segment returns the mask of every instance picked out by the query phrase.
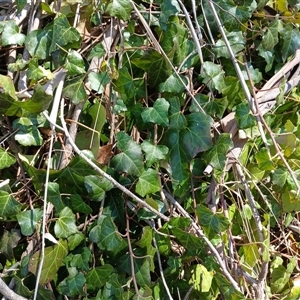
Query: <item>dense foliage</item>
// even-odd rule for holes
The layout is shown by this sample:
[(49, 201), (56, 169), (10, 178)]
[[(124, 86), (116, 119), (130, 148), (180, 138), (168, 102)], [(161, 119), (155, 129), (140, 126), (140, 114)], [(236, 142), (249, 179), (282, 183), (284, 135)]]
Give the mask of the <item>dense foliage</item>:
[[(299, 270), (299, 187), (300, 143), (299, 92), (296, 84), (290, 89), (285, 88), (291, 77), (298, 79), (298, 62), (283, 75), (278, 71), (290, 61), (300, 45), (300, 7), (297, 1), (233, 0), (201, 1), (162, 0), (148, 1), (114, 0), (96, 2), (68, 0), (31, 4), (18, 0), (13, 4), (4, 2), (0, 22), (1, 67), (0, 84), (1, 139), (0, 156), (0, 213), (1, 223), (0, 256), (2, 279), (15, 293), (9, 299), (18, 299), (17, 294), (28, 299), (171, 299), (300, 299)], [(267, 100), (269, 107), (263, 111), (258, 93), (277, 73), (281, 77), (269, 89), (278, 89), (279, 93)], [(251, 93), (256, 103), (252, 107), (246, 92)], [(0, 293), (7, 295), (0, 283)]]

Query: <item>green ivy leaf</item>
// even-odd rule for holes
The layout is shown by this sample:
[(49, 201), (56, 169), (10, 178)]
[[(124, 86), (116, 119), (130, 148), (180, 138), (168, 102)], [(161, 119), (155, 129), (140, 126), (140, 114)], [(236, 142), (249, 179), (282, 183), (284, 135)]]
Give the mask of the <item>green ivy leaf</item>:
[(66, 238), (75, 233), (77, 233), (78, 230), (75, 221), (75, 216), (69, 207), (66, 207), (61, 210), (59, 214), (59, 217), (56, 221), (54, 226), (54, 230), (56, 237), (61, 238)]
[(54, 205), (57, 213), (58, 212), (59, 213), (65, 206), (61, 198), (61, 194), (59, 190), (59, 184), (55, 182), (49, 182), (48, 185), (48, 201)]
[(146, 160), (148, 168), (149, 167), (160, 160), (165, 160), (168, 153), (168, 147), (161, 145), (155, 145), (151, 142), (146, 140), (144, 140), (141, 146), (142, 150), (144, 151), (146, 155)]
[(75, 275), (71, 275), (67, 277), (58, 284), (57, 289), (60, 294), (65, 295), (69, 297), (73, 297), (83, 295), (85, 294), (83, 288), (86, 281), (85, 277), (82, 273), (78, 273)]
[[(242, 32), (243, 31), (231, 31), (226, 35), (230, 45), (232, 51), (234, 55), (238, 53), (243, 50), (244, 50), (246, 42), (246, 40)], [(229, 59), (231, 58), (230, 53), (229, 55), (228, 49), (223, 39), (219, 39), (212, 50), (216, 53), (217, 57), (223, 57)]]
[(122, 171), (127, 173), (131, 175), (140, 176), (144, 170), (144, 166), (142, 153), (140, 145), (133, 141), (127, 134), (123, 132), (119, 132), (116, 137), (117, 137), (117, 147), (124, 152), (115, 155), (111, 161), (112, 166), (114, 167), (116, 171)]
[(28, 78), (34, 81), (37, 81), (41, 79), (46, 78), (51, 80), (53, 77), (53, 76), (50, 70), (47, 70), (38, 63), (37, 59), (32, 59), (29, 64), (28, 67), (26, 74), (27, 74)]
[(41, 146), (43, 143), (43, 138), (40, 133), (38, 129), (35, 127), (31, 127), (33, 128), (27, 128), (29, 129), (25, 132), (23, 132), (19, 131), (15, 136), (15, 140), (19, 142), (21, 145), (26, 146)]
[(78, 52), (74, 50), (70, 50), (67, 56), (66, 61), (65, 67), (67, 70), (68, 71), (68, 75), (72, 76), (73, 75), (83, 74), (86, 73), (85, 68), (85, 64), (82, 57)]
[(245, 300), (245, 298), (243, 294), (237, 291), (231, 283), (219, 272), (218, 271), (215, 275), (214, 273), (214, 279), (216, 283), (222, 294), (223, 296), (224, 294), (225, 299), (244, 300)]
[(274, 170), (274, 164), (269, 156), (268, 152), (266, 148), (261, 148), (255, 155), (256, 160), (258, 164), (258, 167), (262, 170)]
[(159, 53), (154, 50), (148, 49), (150, 50), (146, 52), (143, 57), (134, 59), (130, 62), (135, 65), (139, 68), (143, 70), (148, 73), (148, 81), (150, 86), (153, 87), (157, 86), (162, 82), (163, 82), (171, 75), (172, 71), (171, 67), (170, 66), (164, 57)]
[(96, 92), (100, 94), (103, 93), (104, 90), (106, 85), (111, 81), (107, 72), (98, 73), (94, 72), (90, 72), (92, 73), (89, 73), (88, 78), (90, 82), (91, 86), (91, 89), (96, 91)]
[(3, 90), (0, 94), (0, 102), (1, 100), (0, 112), (10, 116), (16, 115), (16, 114), (19, 109), (20, 108), (16, 105), (17, 99), (17, 98), (15, 94), (15, 88), (11, 78), (7, 76), (1, 75), (0, 76), (0, 86)]
[(185, 89), (186, 84), (187, 86), (187, 78), (181, 75), (178, 76), (182, 79), (183, 83), (180, 80), (177, 75), (172, 74), (166, 81), (160, 84), (159, 85), (159, 92), (161, 93), (165, 92), (174, 93), (178, 94), (183, 92)]
[(279, 167), (272, 173), (271, 174), (272, 180), (274, 184), (280, 186), (278, 187), (283, 187), (286, 182), (288, 176), (288, 172), (285, 168)]
[(19, 14), (25, 6), (26, 6), (27, 2), (26, 0), (16, 0), (17, 8), (17, 13)]
[(179, 5), (177, 1), (175, 0), (164, 0), (161, 4), (161, 13), (159, 18), (159, 22), (163, 30), (166, 30), (166, 26), (169, 18), (170, 17), (175, 15), (181, 10)]
[(43, 59), (44, 60), (50, 56), (50, 48), (52, 40), (53, 31), (52, 30), (52, 26), (49, 26), (44, 29), (35, 30), (31, 32), (26, 36), (25, 43), (26, 48), (32, 57), (35, 57), (39, 59)]
[(285, 62), (288, 57), (294, 54), (297, 49), (299, 49), (300, 45), (300, 33), (298, 29), (294, 29), (292, 24), (287, 24), (280, 32), (280, 37), (282, 40), (280, 52), (282, 57), (282, 60)]
[(4, 229), (0, 242), (0, 252), (5, 255), (5, 256), (9, 261), (13, 261), (14, 257), (14, 253), (13, 249), (18, 246), (18, 243), (21, 238), (21, 236), (20, 231), (16, 229), (12, 229), (11, 231), (8, 231)]
[(223, 215), (219, 214), (215, 214), (208, 208), (202, 205), (197, 205), (196, 209), (196, 213), (199, 219), (199, 221), (200, 225), (204, 228), (208, 235), (211, 238), (218, 234), (227, 230), (230, 224), (229, 220)]
[(73, 48), (79, 48), (81, 43), (81, 38), (79, 33), (74, 27), (70, 26), (70, 25), (66, 16), (62, 14), (60, 14), (54, 19), (53, 24), (53, 30), (52, 41), (50, 47), (50, 52), (52, 52), (56, 50), (64, 47), (68, 48), (67, 45), (71, 43)]
[(14, 156), (1, 147), (0, 148), (0, 170), (11, 166), (12, 165), (16, 163), (16, 160)]
[(70, 261), (70, 265), (71, 267), (75, 267), (80, 270), (85, 271), (87, 272), (89, 269), (89, 263), (92, 257), (91, 251), (89, 248), (85, 247), (84, 247), (79, 250), (80, 252), (80, 253), (72, 255), (72, 260)]
[(114, 186), (109, 180), (101, 176), (91, 175), (84, 177), (84, 184), (87, 190), (91, 200), (98, 201), (102, 201), (105, 197), (106, 191), (107, 191), (111, 190)]
[(206, 159), (209, 164), (214, 168), (218, 170), (223, 170), (225, 166), (226, 162), (226, 155), (229, 150), (233, 147), (233, 143), (232, 141), (229, 133), (222, 133), (218, 138), (216, 144), (210, 151), (206, 153)]
[(113, 273), (114, 269), (111, 265), (106, 264), (102, 266), (94, 268), (89, 272), (85, 275), (87, 288), (88, 291), (97, 291), (106, 284), (107, 281), (111, 274)]
[(99, 43), (95, 45), (90, 52), (87, 58), (88, 62), (89, 61), (94, 57), (101, 58), (106, 54), (106, 52), (102, 44), (100, 43)]
[(72, 235), (67, 238), (68, 242), (68, 246), (70, 251), (74, 250), (74, 249), (82, 243), (85, 239), (85, 235), (81, 232), (78, 232)]
[(198, 264), (193, 266), (190, 270), (192, 275), (191, 276), (189, 283), (193, 285), (195, 289), (196, 290), (203, 293), (208, 292), (211, 290), (212, 286), (212, 282), (214, 275), (214, 271), (208, 271), (206, 267), (200, 264)]
[(142, 112), (142, 118), (145, 123), (149, 122), (160, 125), (164, 127), (167, 127), (169, 123), (168, 115), (168, 111), (170, 104), (163, 98), (158, 98), (154, 103), (153, 107), (147, 108)]
[(23, 235), (28, 236), (32, 235), (38, 228), (37, 226), (41, 220), (43, 213), (40, 209), (36, 208), (36, 209), (24, 211), (17, 214), (17, 219), (19, 224), (21, 228), (21, 231)]
[(89, 236), (90, 240), (97, 244), (100, 249), (109, 251), (113, 252), (117, 252), (120, 248), (124, 246), (124, 242), (118, 231), (117, 227), (116, 226), (112, 220), (110, 216), (104, 216), (99, 218), (98, 223), (90, 232)]
[(242, 103), (237, 106), (236, 111), (235, 117), (238, 123), (240, 129), (244, 129), (249, 128), (255, 125), (256, 125), (256, 121), (255, 117), (251, 114), (250, 113), (250, 109), (248, 104), (246, 103)]
[(2, 41), (2, 46), (5, 46), (12, 45), (16, 44), (22, 46), (25, 41), (25, 35), (18, 32), (21, 30), (19, 28), (14, 20), (8, 20), (10, 21), (5, 21), (4, 29), (3, 30), (1, 39)]
[(209, 61), (207, 61), (203, 63), (203, 69), (204, 73), (200, 76), (203, 78), (203, 83), (208, 85), (211, 89), (217, 89), (221, 93), (225, 85), (224, 80), (224, 71), (222, 70), (222, 66)]
[(110, 0), (107, 5), (105, 10), (109, 13), (110, 16), (113, 16), (121, 19), (125, 21), (129, 19), (132, 10), (132, 6), (129, 0)]
[(92, 210), (90, 206), (85, 203), (80, 195), (76, 194), (72, 194), (69, 196), (65, 197), (63, 202), (67, 204), (65, 205), (71, 208), (73, 212), (78, 212), (87, 214), (91, 214), (92, 212)]
[(118, 72), (118, 77), (116, 81), (115, 82), (116, 87), (116, 91), (118, 91), (123, 99), (129, 99), (134, 98), (134, 97), (136, 94), (136, 88), (134, 82), (134, 81), (127, 68), (128, 67), (122, 67)]
[(9, 219), (13, 219), (15, 215), (17, 215), (21, 209), (22, 205), (17, 201), (16, 201), (14, 197), (8, 193), (4, 191), (0, 190), (0, 218), (4, 219), (5, 220), (9, 218)]
[(139, 177), (136, 187), (136, 192), (143, 197), (147, 194), (155, 193), (156, 192), (160, 190), (160, 188), (157, 171), (156, 171), (153, 169), (148, 169), (140, 176)]
[[(41, 274), (40, 281), (39, 281), (42, 286), (53, 280), (62, 264), (64, 260), (68, 253), (67, 241), (63, 240), (59, 240), (58, 244), (53, 246), (47, 247), (45, 249), (45, 256)], [(40, 250), (32, 254), (28, 267), (29, 271), (35, 275), (37, 274), (39, 264), (39, 260), (41, 255)]]
[(185, 249), (194, 250), (201, 249), (203, 246), (203, 241), (198, 237), (197, 237), (193, 234), (191, 234), (184, 230), (174, 227), (173, 227), (171, 231), (172, 231), (176, 238)]

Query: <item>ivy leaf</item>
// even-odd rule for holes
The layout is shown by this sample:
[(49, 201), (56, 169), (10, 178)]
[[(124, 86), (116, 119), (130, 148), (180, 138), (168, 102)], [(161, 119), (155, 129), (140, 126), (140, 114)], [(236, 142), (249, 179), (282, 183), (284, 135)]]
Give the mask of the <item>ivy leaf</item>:
[(20, 31), (20, 30), (15, 21), (11, 20), (7, 21), (5, 21), (4, 30), (3, 28), (2, 37), (2, 46), (6, 46), (16, 44), (22, 46), (25, 41), (25, 35), (18, 32)]
[(75, 221), (75, 216), (69, 207), (66, 207), (61, 210), (59, 214), (59, 217), (56, 221), (54, 226), (54, 230), (56, 237), (61, 238), (66, 238), (75, 233), (77, 233), (78, 230)]
[(208, 271), (206, 267), (200, 264), (196, 264), (198, 265), (194, 265), (191, 269), (191, 277), (189, 281), (190, 284), (193, 284), (195, 290), (202, 292), (202, 293), (209, 292), (212, 287), (212, 282), (214, 275), (214, 271)]
[(55, 182), (49, 182), (48, 185), (48, 201), (54, 205), (57, 212), (59, 213), (65, 206), (61, 198), (61, 194), (59, 190), (59, 184)]
[(202, 205), (197, 205), (196, 211), (197, 217), (202, 219), (200, 220), (199, 218), (199, 221), (200, 225), (204, 228), (207, 233), (209, 237), (213, 238), (216, 234), (218, 234), (227, 230), (230, 224), (229, 220), (227, 218), (220, 214), (215, 214), (208, 208)]
[(0, 252), (4, 254), (7, 259), (11, 261), (14, 259), (14, 253), (13, 249), (18, 246), (18, 243), (21, 238), (21, 236), (20, 231), (16, 229), (12, 229), (11, 231), (4, 230), (0, 242)]
[(134, 97), (136, 93), (136, 88), (133, 79), (128, 70), (127, 67), (122, 67), (118, 72), (118, 77), (116, 81), (115, 80), (116, 89), (124, 99), (129, 99)]
[(0, 170), (11, 166), (11, 165), (15, 164), (16, 160), (14, 156), (1, 147), (0, 148)]
[[(238, 53), (243, 50), (244, 50), (246, 42), (246, 40), (242, 32), (243, 31), (232, 31), (228, 33), (227, 34), (227, 38), (229, 42), (231, 48), (234, 55)], [(216, 53), (217, 57), (223, 57), (229, 59), (231, 57), (228, 51), (228, 49), (223, 39), (219, 39), (212, 50)]]
[(94, 57), (101, 58), (106, 54), (106, 52), (102, 44), (100, 43), (99, 43), (95, 45), (92, 49), (87, 58), (88, 62), (89, 61)]
[(159, 85), (159, 92), (161, 93), (165, 92), (174, 93), (182, 93), (185, 89), (185, 85), (187, 85), (187, 78), (181, 75), (178, 76), (182, 79), (183, 83), (180, 81), (177, 75), (172, 74), (167, 80)]
[(258, 167), (262, 170), (274, 170), (274, 164), (270, 158), (268, 152), (266, 148), (261, 148), (258, 153), (255, 154), (255, 157), (258, 164)]
[(23, 235), (28, 236), (32, 235), (37, 229), (37, 225), (38, 225), (43, 215), (43, 213), (40, 209), (36, 208), (36, 209), (24, 211), (17, 214), (17, 219), (19, 224), (21, 228), (21, 231)]
[(154, 163), (158, 162), (160, 160), (166, 159), (166, 155), (168, 154), (168, 150), (169, 151), (167, 147), (162, 145), (155, 145), (150, 142), (151, 141), (144, 140), (141, 146), (142, 150), (144, 151), (146, 155), (146, 160), (148, 168), (149, 167)]
[[(40, 281), (39, 281), (42, 286), (53, 280), (68, 253), (67, 241), (63, 240), (59, 240), (59, 244), (45, 248), (45, 256), (41, 274)], [(32, 254), (28, 267), (29, 271), (35, 275), (36, 275), (38, 271), (39, 261), (41, 255), (40, 250)]]
[(26, 74), (27, 73), (28, 78), (34, 81), (37, 81), (41, 79), (46, 78), (51, 80), (53, 77), (53, 76), (50, 70), (46, 70), (45, 68), (38, 64), (38, 63), (37, 59), (32, 59), (29, 64), (28, 67)]
[(66, 203), (66, 207), (67, 206), (71, 208), (73, 212), (78, 212), (87, 214), (91, 214), (92, 212), (92, 210), (90, 206), (85, 203), (80, 195), (76, 194), (71, 194), (71, 195), (64, 198), (64, 203)]
[(65, 295), (71, 297), (79, 296), (80, 295), (84, 295), (83, 287), (86, 281), (85, 277), (82, 273), (78, 273), (75, 275), (71, 275), (67, 277), (58, 284), (57, 289), (60, 294)]
[(74, 50), (70, 50), (67, 56), (66, 61), (65, 67), (67, 70), (68, 71), (68, 75), (72, 76), (73, 75), (83, 74), (86, 73), (85, 68), (85, 64), (82, 57), (78, 52)]
[(50, 52), (52, 52), (60, 48), (63, 48), (69, 44), (72, 44), (73, 48), (78, 48), (80, 47), (81, 39), (79, 32), (69, 24), (67, 17), (63, 14), (61, 14), (53, 20), (53, 30), (52, 41), (50, 47)]
[(177, 239), (180, 243), (186, 249), (192, 250), (201, 249), (203, 246), (203, 242), (200, 238), (195, 236), (196, 235), (191, 234), (184, 230), (174, 227), (172, 228), (172, 232), (176, 237)]
[(19, 131), (15, 136), (15, 140), (19, 142), (21, 145), (26, 146), (41, 146), (43, 143), (43, 138), (40, 133), (38, 129), (35, 127), (31, 127), (33, 128), (27, 128), (29, 129), (25, 132), (21, 132)]
[(161, 4), (161, 13), (159, 18), (159, 22), (163, 30), (166, 30), (166, 27), (169, 17), (176, 15), (180, 10), (180, 7), (177, 1), (175, 0), (164, 0)]
[(52, 25), (51, 27), (47, 27), (44, 29), (35, 30), (31, 32), (26, 36), (25, 43), (26, 48), (32, 57), (36, 57), (36, 58), (44, 60), (50, 56), (50, 48), (52, 40), (53, 31), (52, 30)]
[(280, 31), (280, 37), (282, 40), (281, 47), (281, 51), (282, 60), (285, 61), (290, 56), (294, 54), (297, 49), (299, 49), (300, 45), (300, 34), (299, 30), (293, 28), (292, 24), (287, 24), (289, 25), (284, 26), (283, 30)]
[(111, 190), (114, 186), (109, 180), (101, 176), (91, 175), (84, 177), (84, 184), (86, 188), (91, 199), (92, 200), (96, 201), (100, 201), (104, 199), (105, 197), (106, 191), (107, 191)]
[(92, 242), (97, 243), (97, 244), (100, 249), (109, 251), (113, 252), (117, 252), (119, 248), (123, 247), (124, 246), (124, 242), (118, 231), (117, 227), (116, 226), (112, 220), (110, 216), (102, 216), (98, 221), (98, 223), (95, 227), (94, 226), (90, 232), (89, 237)]
[(107, 72), (98, 73), (94, 72), (90, 72), (92, 73), (89, 73), (88, 78), (90, 82), (91, 86), (91, 89), (96, 91), (96, 92), (100, 94), (103, 93), (104, 90), (106, 85), (111, 81)]
[(129, 19), (132, 10), (132, 6), (129, 0), (111, 0), (107, 5), (105, 10), (109, 13), (110, 16), (113, 16), (121, 19), (125, 21)]
[(87, 290), (90, 291), (97, 291), (106, 284), (107, 281), (111, 274), (113, 273), (114, 269), (111, 265), (107, 264), (103, 265), (104, 266), (94, 268), (89, 272), (85, 275), (86, 280)]
[(226, 162), (226, 155), (229, 150), (233, 147), (233, 143), (232, 141), (229, 133), (222, 133), (218, 138), (216, 145), (206, 154), (206, 159), (209, 164), (214, 168), (218, 170), (223, 170), (225, 166)]
[(274, 171), (271, 175), (272, 179), (272, 182), (280, 187), (283, 187), (286, 182), (288, 175), (288, 171), (285, 169), (281, 167), (280, 167), (275, 170)]
[(221, 65), (215, 64), (213, 62), (207, 61), (203, 63), (203, 69), (204, 73), (201, 77), (203, 78), (203, 83), (207, 84), (210, 88), (211, 89), (217, 89), (221, 93), (223, 89), (225, 84), (224, 81), (224, 72), (222, 69)]
[(80, 249), (80, 253), (76, 254), (75, 253), (73, 257), (72, 255), (72, 260), (70, 261), (70, 265), (71, 267), (75, 267), (80, 270), (85, 271), (87, 272), (89, 269), (89, 263), (91, 259), (92, 256), (90, 248), (84, 247)]
[(244, 129), (249, 128), (255, 125), (256, 123), (255, 117), (251, 114), (250, 113), (250, 109), (248, 104), (246, 103), (242, 103), (237, 106), (236, 111), (235, 117), (238, 123), (240, 129)]
[(160, 186), (159, 184), (157, 171), (156, 171), (153, 169), (148, 169), (140, 176), (139, 177), (138, 182), (136, 186), (136, 192), (143, 197), (147, 194), (155, 193), (156, 192), (160, 190)]
[(147, 108), (142, 112), (142, 118), (145, 123), (149, 122), (160, 125), (164, 127), (167, 127), (169, 123), (168, 115), (168, 111), (170, 104), (163, 98), (158, 98), (154, 103), (153, 107)]
[(142, 173), (144, 168), (142, 167), (144, 166), (142, 153), (140, 145), (133, 141), (127, 134), (123, 132), (119, 132), (117, 135), (117, 147), (123, 152), (116, 155), (112, 158), (111, 163), (113, 167), (114, 167), (116, 171), (122, 171), (127, 173), (131, 175), (140, 176)]
[(143, 70), (148, 73), (148, 82), (151, 87), (154, 87), (165, 81), (171, 74), (172, 70), (170, 66), (164, 57), (159, 53), (154, 50), (149, 49), (149, 51), (147, 51), (143, 57), (134, 59), (131, 62), (139, 68)]
[(1, 75), (0, 76), (0, 87), (3, 89), (0, 94), (0, 102), (1, 100), (0, 112), (5, 114), (9, 116), (12, 116), (16, 114), (19, 108), (16, 104), (17, 100), (17, 98), (15, 94), (15, 88), (11, 78), (7, 76)]
[(0, 218), (4, 219), (5, 220), (9, 218), (9, 219), (13, 219), (15, 215), (17, 215), (21, 209), (22, 205), (18, 202), (17, 202), (13, 196), (8, 193), (4, 191), (0, 190)]

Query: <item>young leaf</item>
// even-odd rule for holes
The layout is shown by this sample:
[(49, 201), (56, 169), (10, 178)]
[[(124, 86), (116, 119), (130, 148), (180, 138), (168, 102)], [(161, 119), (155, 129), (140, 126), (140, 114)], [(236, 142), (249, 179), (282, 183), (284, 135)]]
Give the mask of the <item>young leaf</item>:
[(195, 289), (196, 290), (203, 293), (208, 292), (209, 292), (212, 287), (212, 282), (214, 275), (214, 271), (208, 271), (206, 267), (200, 264), (197, 264), (190, 269), (191, 275), (192, 273), (189, 283), (193, 285)]
[(273, 170), (274, 168), (274, 164), (270, 158), (268, 152), (266, 148), (262, 148), (260, 151), (255, 154), (255, 157), (258, 164), (258, 167), (262, 170)]
[(164, 127), (167, 127), (169, 123), (168, 115), (168, 111), (170, 104), (163, 98), (158, 98), (154, 103), (153, 107), (147, 108), (142, 112), (142, 118), (145, 123), (149, 122), (160, 125)]
[(66, 238), (75, 233), (77, 233), (78, 230), (75, 221), (75, 216), (69, 207), (66, 207), (61, 210), (59, 214), (59, 217), (56, 221), (54, 226), (54, 230), (56, 237), (61, 238)]
[(17, 202), (13, 196), (8, 193), (4, 191), (0, 190), (0, 218), (4, 219), (5, 220), (9, 218), (11, 219), (14, 218), (15, 215), (18, 214), (21, 209), (22, 205), (18, 202)]
[(70, 50), (67, 56), (66, 62), (65, 66), (68, 72), (68, 75), (72, 76), (73, 75), (83, 74), (86, 73), (85, 68), (85, 64), (82, 57), (77, 51), (71, 50)]
[(21, 238), (21, 236), (20, 231), (16, 229), (12, 229), (11, 231), (4, 230), (0, 242), (0, 249), (1, 253), (3, 253), (8, 260), (13, 261), (14, 257), (14, 253), (13, 249), (16, 247), (17, 247), (18, 243)]
[(117, 135), (117, 145), (119, 149), (123, 152), (116, 155), (112, 158), (111, 163), (114, 168), (118, 171), (122, 171), (132, 175), (138, 176), (142, 174), (144, 168), (143, 159), (141, 148), (138, 144), (131, 139), (128, 135), (123, 132), (119, 132)]
[(146, 170), (139, 178), (138, 182), (136, 186), (136, 192), (143, 197), (147, 194), (155, 193), (156, 192), (160, 190), (160, 186), (159, 184), (157, 171), (154, 171), (156, 170), (149, 168), (151, 169)]
[(88, 62), (89, 61), (94, 57), (101, 58), (106, 54), (106, 52), (102, 44), (100, 43), (99, 43), (95, 45), (92, 49), (87, 58)]
[(16, 114), (19, 109), (20, 108), (16, 105), (17, 99), (17, 98), (15, 94), (15, 89), (14, 84), (9, 76), (0, 75), (0, 88), (4, 89), (0, 92), (0, 98), (1, 104), (0, 109), (0, 113), (4, 113), (8, 116), (12, 116)]
[[(51, 281), (56, 276), (59, 269), (68, 253), (67, 241), (61, 239), (58, 244), (53, 246), (47, 247), (45, 249), (45, 257), (42, 269), (40, 280), (40, 285), (44, 285)], [(38, 270), (40, 255), (40, 250), (32, 255), (29, 263), (28, 268), (30, 272), (36, 275)]]
[(84, 81), (85, 75), (80, 75), (82, 76), (77, 76), (73, 78), (66, 78), (65, 83), (63, 91), (63, 96), (68, 98), (73, 102), (71, 103), (78, 104), (86, 100), (87, 96), (85, 89), (83, 79)]
[(58, 284), (57, 289), (60, 294), (72, 297), (83, 295), (85, 294), (83, 290), (83, 287), (86, 281), (85, 277), (82, 273), (78, 273), (75, 275), (70, 275), (63, 280)]
[(37, 226), (41, 220), (43, 213), (40, 209), (36, 208), (36, 209), (24, 211), (17, 214), (17, 219), (19, 224), (21, 228), (21, 231), (23, 235), (28, 236), (32, 235), (38, 228)]
[(91, 86), (91, 89), (95, 90), (96, 92), (100, 94), (103, 93), (104, 90), (106, 85), (111, 81), (107, 72), (98, 73), (94, 72), (90, 72), (92, 73), (89, 73), (88, 78), (90, 82)]
[(220, 92), (222, 91), (225, 85), (224, 80), (224, 72), (222, 69), (221, 65), (214, 64), (213, 62), (207, 61), (203, 63), (203, 67), (204, 73), (202, 76), (203, 80), (203, 83), (207, 84), (211, 89), (216, 89)]
[(12, 165), (16, 162), (16, 160), (14, 156), (1, 147), (0, 148), (0, 170), (11, 166)]
[(240, 129), (244, 129), (249, 128), (255, 125), (256, 123), (255, 117), (251, 114), (250, 113), (250, 109), (248, 104), (246, 103), (242, 103), (237, 106), (236, 111), (235, 117), (238, 123)]

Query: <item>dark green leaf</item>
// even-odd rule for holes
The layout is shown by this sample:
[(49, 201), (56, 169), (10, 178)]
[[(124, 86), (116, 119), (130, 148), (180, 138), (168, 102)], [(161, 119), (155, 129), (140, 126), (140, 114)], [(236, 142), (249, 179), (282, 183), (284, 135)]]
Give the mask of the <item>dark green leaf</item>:
[(153, 169), (148, 169), (140, 176), (139, 177), (136, 187), (136, 192), (143, 197), (147, 194), (155, 193), (156, 192), (160, 190), (160, 186), (158, 178), (158, 172)]
[(188, 233), (188, 232), (174, 227), (173, 229), (172, 227), (172, 232), (180, 243), (185, 249), (194, 250), (201, 249), (203, 246), (203, 242), (200, 238), (195, 236), (194, 234)]
[(160, 125), (164, 127), (167, 127), (169, 123), (168, 115), (168, 111), (170, 104), (163, 98), (158, 98), (154, 103), (153, 107), (147, 108), (142, 112), (142, 118), (145, 123), (149, 122)]
[(88, 214), (92, 213), (92, 210), (90, 206), (85, 203), (80, 195), (76, 194), (71, 194), (71, 195), (64, 198), (63, 202), (67, 204), (65, 205), (71, 208), (73, 212), (78, 212)]
[(225, 85), (224, 80), (224, 72), (222, 69), (221, 65), (215, 64), (213, 62), (207, 61), (203, 63), (203, 67), (204, 73), (202, 76), (203, 80), (203, 83), (207, 84), (210, 88), (211, 89), (217, 89), (221, 93)]
[[(181, 75), (177, 75), (172, 74), (165, 82), (160, 84), (159, 86), (159, 90), (161, 93), (165, 92), (174, 93), (178, 93), (176, 94), (182, 93), (185, 89), (186, 84), (187, 85), (187, 78)], [(179, 76), (181, 79), (181, 80), (177, 77)]]
[(88, 271), (89, 269), (89, 263), (91, 259), (92, 256), (90, 248), (84, 247), (80, 250), (80, 253), (78, 254), (74, 254), (71, 261), (70, 260), (70, 265), (71, 267), (75, 267), (83, 271)]
[(89, 272), (85, 275), (87, 287), (88, 292), (89, 291), (95, 291), (99, 290), (102, 286), (104, 286), (108, 279), (111, 274), (113, 273), (114, 269), (111, 265), (106, 264), (102, 266), (94, 268)]
[(127, 67), (122, 67), (118, 72), (118, 78), (115, 83), (116, 87), (116, 90), (119, 92), (123, 99), (129, 99), (134, 97), (136, 93), (136, 89), (133, 78), (132, 77), (128, 71)]
[(177, 1), (175, 0), (164, 0), (161, 5), (161, 12), (159, 20), (161, 26), (163, 30), (166, 30), (166, 25), (169, 18), (170, 17), (175, 15), (180, 11), (180, 7)]
[(21, 231), (23, 235), (28, 236), (32, 235), (38, 228), (38, 225), (42, 219), (43, 213), (40, 209), (36, 208), (36, 209), (24, 211), (17, 214), (17, 219), (19, 224), (21, 228)]
[(106, 85), (111, 81), (107, 72), (98, 73), (94, 72), (90, 72), (92, 73), (89, 73), (88, 78), (91, 84), (91, 89), (95, 90), (96, 92), (100, 94), (103, 93), (104, 90)]
[(96, 201), (100, 201), (104, 199), (106, 193), (104, 192), (111, 190), (114, 186), (109, 180), (101, 176), (91, 175), (87, 176), (85, 176), (84, 181), (85, 186), (91, 199), (92, 200)]
[(216, 144), (206, 155), (206, 159), (209, 164), (214, 168), (218, 170), (223, 170), (225, 166), (226, 162), (226, 155), (229, 150), (233, 147), (233, 143), (232, 141), (229, 133), (224, 133), (219, 136)]
[(85, 89), (83, 80), (85, 76), (83, 75), (84, 76), (79, 76), (72, 78), (67, 78), (65, 81), (65, 85), (63, 91), (63, 96), (68, 98), (73, 102), (71, 103), (77, 104), (86, 100), (87, 96)]
[(57, 287), (57, 291), (58, 290), (60, 294), (67, 296), (72, 297), (83, 295), (85, 294), (83, 289), (84, 283), (85, 285), (86, 280), (83, 274), (82, 273), (78, 273), (75, 275), (71, 275), (66, 278), (62, 281), (61, 281)]
[(236, 113), (235, 117), (238, 123), (240, 129), (244, 129), (249, 128), (255, 125), (256, 123), (255, 117), (251, 114), (250, 113), (250, 109), (248, 104), (246, 103), (242, 103), (238, 105), (236, 109)]
[(119, 132), (117, 135), (117, 146), (122, 152), (113, 157), (111, 161), (112, 166), (118, 171), (122, 171), (127, 173), (131, 175), (135, 175), (138, 176), (142, 174), (143, 170), (143, 158), (141, 148), (138, 144), (131, 139), (128, 135), (123, 132)]
[[(45, 257), (43, 266), (40, 279), (39, 284), (44, 285), (51, 281), (57, 274), (57, 272), (66, 256), (67, 256), (68, 252), (67, 242), (61, 239), (58, 244), (50, 247), (45, 247)], [(40, 256), (41, 256), (40, 250), (31, 255), (30, 262), (28, 267), (30, 272), (36, 275), (38, 270)]]
[(289, 56), (293, 55), (300, 45), (300, 33), (298, 29), (294, 29), (292, 25), (293, 24), (287, 24), (280, 32), (280, 37), (282, 40), (282, 45), (280, 53), (281, 53), (282, 59), (284, 62)]
[(55, 182), (49, 182), (48, 185), (48, 201), (54, 205), (57, 212), (59, 213), (65, 206), (62, 201), (61, 196), (61, 194), (59, 190), (59, 185)]
[(215, 214), (208, 208), (202, 205), (197, 205), (196, 211), (197, 217), (198, 215), (200, 225), (204, 228), (208, 235), (212, 238), (215, 234), (219, 234), (225, 231), (229, 227), (230, 223), (228, 219), (221, 214)]
[(20, 231), (16, 229), (12, 229), (11, 231), (4, 230), (0, 242), (0, 252), (4, 254), (8, 260), (12, 261), (14, 258), (14, 252), (13, 250), (16, 246), (17, 248), (18, 243), (21, 238), (21, 236)]
[(88, 56), (87, 60), (90, 61), (93, 57), (102, 58), (106, 53), (105, 49), (104, 49), (102, 44), (100, 43), (98, 43), (98, 44), (94, 46)]
[(82, 57), (77, 51), (72, 50), (68, 53), (65, 66), (68, 72), (68, 75), (75, 75), (82, 74), (86, 73), (85, 68), (85, 64)]
[(66, 238), (75, 233), (77, 233), (78, 230), (75, 221), (75, 216), (69, 207), (66, 207), (61, 210), (59, 214), (59, 218), (56, 220), (54, 228), (55, 234), (58, 238)]

